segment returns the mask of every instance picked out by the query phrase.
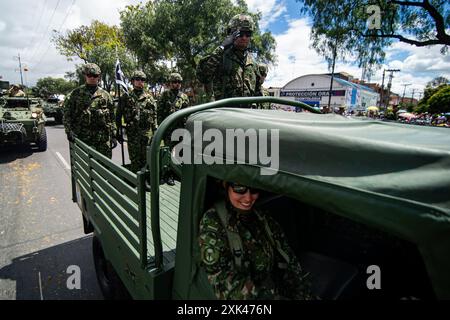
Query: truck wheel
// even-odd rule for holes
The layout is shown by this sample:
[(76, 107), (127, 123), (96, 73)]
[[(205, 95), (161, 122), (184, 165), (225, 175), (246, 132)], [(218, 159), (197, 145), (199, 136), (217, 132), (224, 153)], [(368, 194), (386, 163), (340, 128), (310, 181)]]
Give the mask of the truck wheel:
[(94, 262), (98, 283), (103, 295), (106, 300), (118, 300), (131, 299), (131, 298), (125, 287), (117, 274), (114, 269), (111, 263), (105, 258), (102, 246), (98, 238), (95, 235), (93, 238), (93, 252)]
[(44, 127), (39, 135), (37, 143), (38, 145), (38, 150), (41, 151), (46, 151), (47, 149), (47, 139), (46, 130)]

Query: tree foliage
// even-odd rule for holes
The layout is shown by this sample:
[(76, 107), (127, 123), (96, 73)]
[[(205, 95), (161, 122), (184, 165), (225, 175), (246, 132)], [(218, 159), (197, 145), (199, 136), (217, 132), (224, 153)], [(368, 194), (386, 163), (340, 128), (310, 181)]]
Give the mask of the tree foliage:
[(38, 93), (43, 97), (52, 95), (61, 94), (67, 94), (71, 91), (77, 86), (77, 82), (73, 81), (68, 81), (64, 79), (60, 78), (45, 77), (45, 78), (38, 79), (34, 91)]
[(443, 113), (450, 112), (450, 85), (442, 85), (438, 91), (432, 95), (428, 101), (429, 108), (428, 109), (430, 113)]
[[(134, 6), (129, 6), (121, 12), (121, 25), (127, 47), (136, 55), (139, 65), (146, 71), (153, 82), (160, 82), (169, 71), (175, 69), (180, 72), (185, 80), (189, 82), (195, 82), (195, 69), (199, 59), (209, 53), (219, 45), (225, 36), (225, 28), (232, 16), (239, 13), (249, 14), (245, 1), (238, 1), (234, 3), (230, 0), (156, 0)], [(253, 50), (258, 59), (267, 63), (271, 63), (275, 61), (274, 51), (275, 41), (270, 32), (261, 33), (257, 24), (261, 17), (257, 14), (252, 14), (257, 25), (257, 29), (252, 40)]]
[[(371, 69), (384, 61), (385, 57), (383, 49), (390, 45), (396, 39), (402, 42), (417, 46), (442, 45), (441, 53), (446, 53), (450, 42), (450, 35), (448, 31), (450, 27), (450, 19), (448, 2), (440, 0), (406, 1), (382, 0), (343, 0), (339, 1), (319, 0), (297, 0), (301, 5), (301, 12), (311, 17), (312, 21), (312, 31), (311, 35), (313, 46), (318, 52), (329, 60), (331, 44), (337, 43), (340, 57), (346, 60), (354, 60), (361, 67)], [(376, 12), (368, 10), (370, 5), (376, 5), (380, 10), (379, 27), (367, 22), (376, 22)]]
[(116, 26), (110, 26), (104, 23), (98, 21), (94, 21), (88, 26), (81, 26), (64, 34), (55, 32), (52, 40), (61, 54), (65, 56), (70, 62), (75, 58), (79, 58), (85, 63), (96, 63), (102, 71), (102, 80), (107, 90), (110, 90), (114, 81), (115, 73), (115, 64), (118, 57), (121, 61), (123, 70), (131, 72), (135, 68), (135, 64), (134, 60), (125, 46), (123, 34), (120, 28)]

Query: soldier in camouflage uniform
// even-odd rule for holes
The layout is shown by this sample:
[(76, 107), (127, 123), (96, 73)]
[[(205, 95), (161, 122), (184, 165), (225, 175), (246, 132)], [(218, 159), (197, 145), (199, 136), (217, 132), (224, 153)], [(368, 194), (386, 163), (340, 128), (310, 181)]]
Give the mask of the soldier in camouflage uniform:
[[(257, 89), (257, 96), (270, 96), (270, 95), (269, 91), (265, 88), (263, 86), (266, 76), (267, 78), (268, 68), (266, 64), (259, 63), (261, 64), (258, 64), (258, 68)], [(271, 103), (267, 102), (269, 103), (264, 103), (258, 104), (258, 109), (266, 109), (270, 110), (271, 108)]]
[[(151, 94), (144, 90), (144, 86), (146, 79), (145, 73), (141, 71), (135, 71), (131, 78), (133, 89), (129, 95), (122, 95), (116, 115), (116, 124), (118, 127), (122, 125), (122, 115), (126, 125), (126, 130), (128, 141), (128, 148), (131, 164), (131, 171), (136, 172), (146, 165), (146, 147), (150, 144), (151, 138), (156, 128), (156, 102)], [(122, 135), (118, 135), (119, 142), (123, 143), (123, 139)]]
[(16, 84), (14, 84), (8, 91), (8, 95), (11, 97), (24, 97), (26, 96), (24, 92), (22, 91), (20, 86)]
[(253, 19), (247, 15), (240, 14), (235, 16), (231, 19), (227, 29), (227, 36), (223, 43), (210, 55), (200, 60), (197, 69), (197, 77), (204, 85), (212, 100), (218, 100), (233, 97), (242, 97), (255, 96), (257, 83), (257, 68), (252, 56), (248, 53), (248, 49), (252, 34), (255, 29)]
[(64, 121), (65, 129), (70, 142), (76, 137), (80, 139), (107, 157), (111, 158), (112, 154), (112, 149), (117, 145), (116, 138), (116, 128), (114, 118), (114, 111), (112, 99), (108, 92), (98, 86), (101, 70), (96, 64), (88, 63), (83, 66), (83, 72), (86, 83), (72, 91), (65, 100), (64, 105)]
[[(165, 90), (162, 94), (158, 102), (157, 116), (158, 118), (158, 124), (160, 124), (171, 114), (181, 109), (185, 108), (189, 106), (189, 100), (188, 96), (181, 91), (181, 84), (183, 79), (179, 73), (172, 73), (169, 77), (169, 90)], [(167, 135), (164, 141), (166, 145), (170, 145), (171, 130)]]
[[(171, 114), (181, 109), (189, 107), (189, 100), (188, 96), (181, 91), (181, 84), (183, 80), (179, 73), (172, 73), (169, 77), (169, 90), (165, 90), (160, 97), (158, 103), (157, 116), (158, 120), (158, 124), (160, 124)], [(181, 122), (172, 127), (166, 134), (164, 138), (164, 144), (171, 148), (176, 144), (171, 142), (171, 135), (173, 131), (177, 128), (185, 125)], [(161, 180), (164, 181), (169, 185), (174, 185), (174, 175), (172, 172), (168, 172)]]
[(219, 201), (203, 215), (200, 224), (199, 240), (201, 259), (200, 264), (204, 269), (217, 297), (221, 299), (312, 299), (308, 274), (304, 273), (281, 228), (271, 217), (254, 210), (253, 206), (259, 195), (259, 191), (234, 183), (226, 183), (225, 186), (227, 195), (226, 200)]

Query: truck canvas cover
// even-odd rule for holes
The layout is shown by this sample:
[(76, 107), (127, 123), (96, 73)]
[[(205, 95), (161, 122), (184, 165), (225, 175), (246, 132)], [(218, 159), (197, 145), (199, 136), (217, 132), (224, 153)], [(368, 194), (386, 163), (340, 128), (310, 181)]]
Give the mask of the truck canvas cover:
[[(191, 135), (191, 146), (194, 146), (194, 121), (201, 121), (203, 132), (210, 128), (218, 129), (225, 138), (227, 129), (279, 129), (279, 169), (276, 175), (260, 175), (261, 164), (250, 164), (244, 159), (237, 158), (238, 162), (248, 163), (241, 166), (214, 165), (203, 166), (208, 175), (251, 184), (257, 187), (296, 198), (304, 202), (364, 224), (380, 229), (416, 244), (423, 258), (437, 295), (443, 298), (450, 298), (450, 201), (450, 131), (444, 128), (422, 127), (377, 121), (357, 120), (330, 114), (295, 113), (271, 110), (256, 110), (225, 108), (198, 112), (189, 117), (187, 127)], [(225, 159), (234, 156), (224, 150), (215, 153), (215, 157)], [(205, 141), (202, 149), (212, 142)]]

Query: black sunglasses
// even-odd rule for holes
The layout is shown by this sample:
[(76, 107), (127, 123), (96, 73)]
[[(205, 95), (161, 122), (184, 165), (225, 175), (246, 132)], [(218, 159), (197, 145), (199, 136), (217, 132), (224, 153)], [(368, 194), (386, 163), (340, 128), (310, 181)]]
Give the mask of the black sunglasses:
[(183, 83), (181, 81), (177, 80), (175, 81), (171, 81), (171, 83), (179, 84)]
[(134, 78), (134, 80), (141, 81), (146, 81), (146, 79), (144, 78)]
[(240, 37), (246, 36), (248, 37), (252, 37), (252, 32), (248, 31), (240, 31), (239, 36)]
[(231, 183), (230, 186), (234, 192), (242, 195), (247, 193), (247, 191), (250, 191), (251, 194), (256, 194), (260, 192), (258, 189), (252, 188), (238, 184)]
[(99, 76), (100, 75), (89, 74), (85, 75), (90, 78), (98, 78)]

